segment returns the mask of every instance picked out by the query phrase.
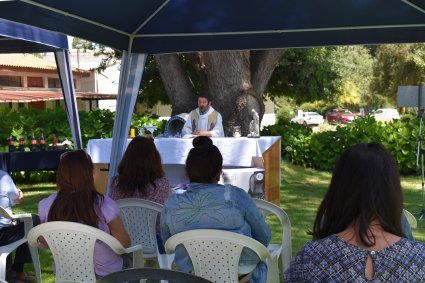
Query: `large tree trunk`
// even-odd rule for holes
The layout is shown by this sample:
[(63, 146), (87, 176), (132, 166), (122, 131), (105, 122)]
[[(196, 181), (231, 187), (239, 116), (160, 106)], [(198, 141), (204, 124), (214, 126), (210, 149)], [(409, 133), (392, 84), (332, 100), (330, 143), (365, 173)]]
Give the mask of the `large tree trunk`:
[[(242, 134), (246, 135), (249, 131), (249, 124), (252, 119), (252, 109), (255, 109), (262, 119), (264, 112), (263, 94), (272, 73), (283, 54), (284, 50), (267, 50), (263, 51), (236, 51), (200, 52), (189, 56), (197, 67), (205, 84), (205, 89), (212, 95), (212, 105), (222, 114), (224, 127), (226, 136), (230, 136), (234, 125), (241, 126)], [(166, 90), (173, 105), (173, 114), (184, 112), (188, 112), (196, 106), (193, 87), (190, 79), (181, 67), (177, 54), (157, 55), (155, 57)]]
[(213, 106), (222, 114), (224, 127), (226, 136), (231, 135), (233, 126), (237, 125), (241, 126), (242, 134), (246, 135), (248, 131), (249, 121), (249, 117), (248, 108), (262, 109), (262, 102), (253, 91), (250, 78), (250, 72), (249, 51), (226, 51), (222, 52), (205, 52), (203, 55), (203, 60), (205, 67), (205, 71), (207, 78), (208, 91), (210, 92), (213, 98)]
[(275, 49), (273, 50), (260, 50), (251, 52), (251, 71), (252, 77), (251, 79), (253, 87), (256, 93), (263, 93), (273, 72), (283, 55), (285, 50), (281, 49)]
[(180, 61), (177, 54), (164, 54), (160, 55), (154, 55), (162, 81), (172, 105), (172, 115), (183, 113), (187, 113), (193, 108), (197, 107), (197, 103), (193, 84), (180, 63)]

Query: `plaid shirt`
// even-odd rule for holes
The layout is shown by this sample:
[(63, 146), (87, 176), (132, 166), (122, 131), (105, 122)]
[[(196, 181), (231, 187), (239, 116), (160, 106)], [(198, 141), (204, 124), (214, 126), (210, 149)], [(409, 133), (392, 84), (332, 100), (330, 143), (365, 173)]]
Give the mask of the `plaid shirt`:
[[(311, 241), (302, 247), (293, 260), (289, 268), (284, 274), (284, 282), (425, 282), (425, 243), (415, 242), (403, 238), (394, 244), (384, 249), (376, 251), (368, 251), (352, 245), (340, 239), (335, 234), (322, 239)], [(365, 271), (366, 261), (369, 254), (372, 258), (375, 272), (374, 277), (370, 280), (365, 277)]]

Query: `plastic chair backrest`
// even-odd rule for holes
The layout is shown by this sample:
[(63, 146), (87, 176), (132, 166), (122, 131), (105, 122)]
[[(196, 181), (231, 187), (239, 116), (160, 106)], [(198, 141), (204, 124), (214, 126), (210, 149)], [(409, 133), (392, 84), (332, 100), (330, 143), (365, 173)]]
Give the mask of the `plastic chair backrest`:
[(117, 203), (120, 208), (120, 215), (133, 244), (140, 244), (143, 246), (144, 258), (157, 258), (157, 252), (156, 225), (158, 215), (162, 209), (162, 205), (148, 200), (133, 198), (119, 199)]
[(112, 273), (102, 278), (97, 281), (99, 283), (121, 283), (134, 281), (138, 283), (140, 280), (145, 279), (150, 280), (149, 282), (153, 282), (151, 280), (166, 280), (170, 283), (211, 283), (213, 282), (204, 278), (197, 276), (193, 274), (173, 270), (157, 268), (138, 268), (134, 269), (128, 269)]
[(174, 235), (167, 240), (165, 247), (167, 253), (174, 252), (176, 247), (180, 244), (183, 244), (189, 255), (192, 262), (194, 274), (215, 282), (238, 282), (239, 264), (240, 256), (243, 248), (247, 247), (257, 254), (262, 262), (271, 257), (266, 247), (259, 242), (249, 237), (239, 234), (222, 230), (208, 229), (199, 229), (182, 232)]
[(97, 240), (101, 241), (110, 247), (116, 254), (123, 254), (128, 252), (128, 249), (125, 249), (118, 240), (109, 234), (99, 229), (83, 224), (73, 222), (59, 221), (53, 221), (38, 225), (29, 231), (28, 238), (28, 243), (34, 247), (44, 247), (37, 241), (41, 235), (45, 240), (52, 253), (55, 264), (56, 278), (56, 282), (96, 282), (96, 277), (94, 267), (94, 252), (95, 244)]
[[(281, 263), (282, 267), (282, 271), (284, 271), (289, 267), (291, 260), (292, 255), (291, 224), (289, 218), (285, 211), (280, 208), (274, 204), (261, 199), (257, 199), (253, 198), (254, 202), (259, 209), (261, 214), (265, 217), (269, 215), (274, 215), (278, 218), (280, 223), (282, 227), (282, 241), (280, 245), (281, 248), (280, 253)], [(278, 248), (278, 246), (271, 244), (270, 246), (274, 249)]]
[(412, 229), (416, 229), (417, 227), (417, 221), (413, 214), (408, 211), (405, 209), (403, 209), (403, 212), (406, 217), (409, 224)]
[(143, 247), (144, 257), (149, 259), (157, 258), (160, 267), (163, 268), (171, 269), (174, 259), (174, 255), (160, 254), (158, 250), (156, 235), (156, 224), (158, 216), (162, 209), (162, 205), (148, 200), (133, 198), (128, 198), (116, 201), (120, 208), (121, 218), (129, 234), (133, 244), (141, 244)]

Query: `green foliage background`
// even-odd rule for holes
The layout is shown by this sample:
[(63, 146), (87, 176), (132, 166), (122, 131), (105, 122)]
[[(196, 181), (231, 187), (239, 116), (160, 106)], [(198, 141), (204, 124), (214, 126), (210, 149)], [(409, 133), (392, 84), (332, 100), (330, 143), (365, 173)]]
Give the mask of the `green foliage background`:
[[(20, 137), (24, 137), (26, 144), (25, 150), (29, 152), (32, 133), (34, 133), (38, 145), (41, 134), (43, 132), (47, 146), (52, 143), (53, 134), (56, 134), (59, 143), (67, 139), (73, 143), (73, 140), (66, 112), (63, 108), (44, 110), (43, 111), (30, 108), (19, 108), (18, 110), (4, 109), (0, 109), (0, 151), (6, 152), (8, 149), (7, 141), (12, 136), (15, 142), (15, 151), (18, 146), (18, 141)], [(111, 138), (112, 136), (115, 113), (108, 110), (95, 110), (90, 112), (79, 112), (80, 124), (83, 146), (85, 148), (89, 139), (106, 138)], [(158, 127), (157, 133), (163, 133), (166, 121), (159, 121), (157, 116), (154, 115), (134, 113), (132, 119), (131, 128), (135, 128), (137, 133), (141, 127), (148, 125), (154, 125)], [(23, 173), (17, 172), (12, 173), (14, 180), (22, 182), (39, 182), (54, 181), (54, 172), (44, 171), (39, 172), (27, 172)]]
[[(26, 151), (29, 151), (30, 140), (33, 132), (35, 135), (38, 143), (42, 132), (45, 136), (46, 144), (52, 143), (53, 134), (55, 133), (60, 143), (66, 139), (72, 142), (73, 140), (68, 121), (66, 111), (62, 108), (50, 109), (41, 111), (36, 109), (28, 108), (19, 108), (18, 110), (4, 109), (0, 109), (0, 140), (1, 142), (0, 151), (8, 151), (7, 141), (11, 135), (15, 141), (15, 147), (17, 147), (19, 138), (22, 137), (26, 140)], [(115, 113), (108, 110), (95, 110), (89, 112), (81, 111), (79, 114), (83, 145), (85, 148), (89, 139), (104, 138), (111, 138), (112, 135)], [(156, 115), (134, 113), (132, 119), (131, 128), (135, 128), (137, 133), (140, 128), (149, 125), (154, 125), (158, 127), (157, 132), (162, 133), (164, 129), (166, 121), (159, 121)]]
[[(283, 119), (275, 125), (265, 127), (261, 135), (282, 135), (282, 156), (295, 164), (311, 167), (321, 170), (331, 170), (336, 160), (346, 148), (356, 143), (376, 141), (385, 145), (397, 160), (400, 170), (404, 173), (410, 173), (415, 170), (416, 162), (416, 156), (419, 126), (419, 120), (411, 116), (391, 123), (384, 123), (376, 122), (373, 118), (357, 119), (351, 124), (343, 126), (337, 126), (335, 131), (327, 131), (315, 133), (310, 129), (298, 124), (291, 123)], [(26, 141), (26, 150), (29, 151), (29, 142), (33, 131), (38, 141), (41, 133), (44, 133), (47, 145), (51, 143), (53, 134), (57, 135), (59, 143), (66, 139), (73, 141), (65, 110), (61, 108), (41, 111), (35, 109), (21, 108), (17, 110), (4, 109), (0, 110), (0, 129), (1, 151), (7, 151), (7, 139), (12, 135), (14, 139), (16, 148), (18, 144), (18, 139), (23, 136)], [(89, 139), (102, 138), (111, 138), (115, 113), (108, 110), (97, 110), (89, 112), (79, 112), (83, 145), (85, 148)], [(159, 121), (157, 116), (153, 115), (133, 113), (131, 128), (136, 128), (136, 133), (143, 127), (147, 125), (154, 125), (158, 126), (157, 134), (163, 132), (165, 127), (165, 121)]]
[(411, 174), (415, 172), (416, 168), (416, 158), (418, 141), (419, 121), (417, 118), (396, 121), (391, 123), (385, 123), (377, 122), (372, 118), (357, 119), (351, 124), (343, 126), (337, 126), (335, 131), (330, 131), (314, 133), (311, 129), (306, 128), (301, 125), (285, 121), (281, 121), (277, 124), (265, 127), (261, 133), (263, 135), (278, 135), (282, 136), (282, 157), (296, 164), (321, 170), (332, 170), (337, 159), (345, 149), (357, 143), (374, 141), (382, 143), (392, 154), (396, 160), (400, 170), (404, 174)]

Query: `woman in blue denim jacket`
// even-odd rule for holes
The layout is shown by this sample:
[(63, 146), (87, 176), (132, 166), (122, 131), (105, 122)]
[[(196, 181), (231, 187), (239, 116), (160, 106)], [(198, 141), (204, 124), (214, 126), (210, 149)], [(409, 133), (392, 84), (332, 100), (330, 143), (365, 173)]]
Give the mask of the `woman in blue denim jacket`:
[[(161, 236), (164, 243), (173, 235), (184, 231), (196, 229), (217, 229), (229, 231), (249, 236), (267, 246), (271, 236), (270, 230), (253, 201), (244, 190), (234, 186), (217, 184), (219, 183), (223, 160), (219, 149), (210, 143), (203, 143), (190, 150), (186, 163), (186, 171), (190, 181), (186, 192), (172, 195), (165, 201), (161, 216)], [(267, 265), (252, 251), (246, 248), (242, 252), (240, 266), (258, 264), (249, 277), (250, 282), (266, 282), (267, 276)], [(192, 272), (192, 263), (184, 247), (178, 246), (176, 250), (175, 261), (178, 270), (186, 272)]]

